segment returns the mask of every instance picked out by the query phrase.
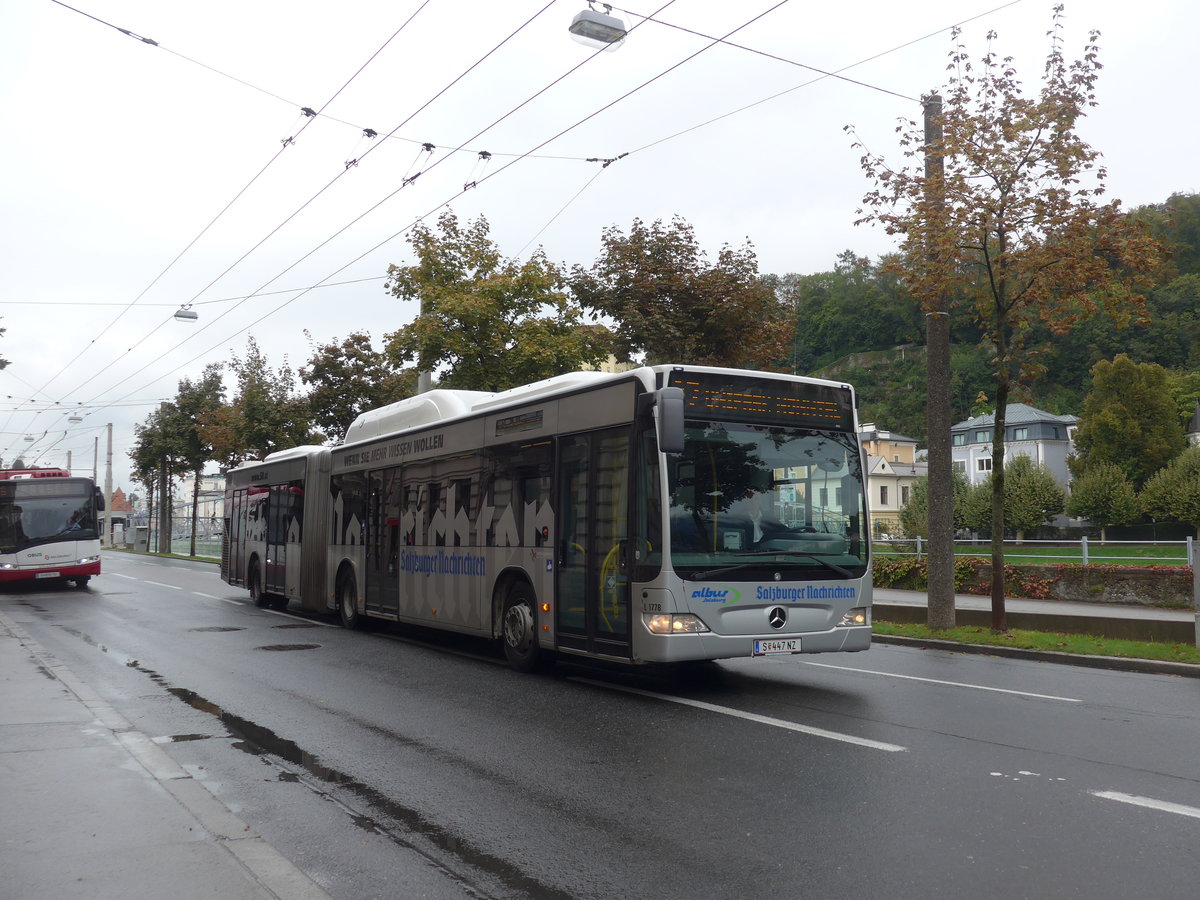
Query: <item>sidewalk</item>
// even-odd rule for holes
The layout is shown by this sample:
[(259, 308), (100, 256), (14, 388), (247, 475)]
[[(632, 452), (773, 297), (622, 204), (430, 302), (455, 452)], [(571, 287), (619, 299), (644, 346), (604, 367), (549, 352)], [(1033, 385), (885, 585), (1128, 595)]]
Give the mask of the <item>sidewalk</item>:
[[(1200, 636), (1200, 615), (1193, 611), (1113, 604), (1005, 598), (1006, 621), (1010, 627), (1031, 630), (1093, 635), (1110, 638), (1195, 644)], [(943, 640), (899, 637), (875, 634), (873, 641), (1015, 657), (1082, 666), (1200, 678), (1200, 665), (1114, 657), (1104, 657), (1021, 649), (992, 645), (972, 645)], [(874, 617), (880, 621), (925, 624), (928, 598), (925, 592), (876, 588), (874, 592)], [(991, 622), (991, 597), (955, 594), (956, 623), (963, 626), (989, 626)]]
[(0, 611), (0, 782), (4, 787), (4, 814), (0, 818), (0, 894), (7, 897), (171, 900), (330, 900), (329, 895), (248, 827), (165, 753), (35, 642), (19, 625)]
[[(1193, 644), (1197, 635), (1197, 614), (1189, 609), (1166, 609), (1118, 604), (1006, 598), (1005, 602), (1006, 618), (1010, 627), (1034, 630), (1087, 634), (1110, 638)], [(925, 592), (875, 588), (873, 596), (877, 617), (884, 621), (924, 623), (928, 599)], [(990, 625), (991, 598), (982, 596), (959, 594), (955, 596), (956, 617), (959, 625)]]

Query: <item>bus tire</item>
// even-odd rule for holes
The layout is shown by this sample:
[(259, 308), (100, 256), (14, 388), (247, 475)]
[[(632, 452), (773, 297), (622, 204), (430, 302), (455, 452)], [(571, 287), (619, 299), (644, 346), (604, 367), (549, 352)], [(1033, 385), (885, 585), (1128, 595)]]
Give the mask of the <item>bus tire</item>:
[(261, 608), (267, 608), (270, 604), (270, 597), (263, 592), (261, 575), (258, 562), (256, 560), (251, 563), (247, 578), (247, 585), (252, 600), (255, 606)]
[(86, 590), (91, 576), (80, 576), (73, 579), (75, 588), (79, 590)]
[(520, 672), (532, 672), (538, 667), (540, 659), (540, 648), (538, 642), (536, 602), (532, 588), (525, 581), (518, 581), (509, 587), (504, 603), (501, 624), (501, 641), (506, 658), (511, 668)]
[(339, 617), (343, 627), (353, 630), (363, 628), (363, 617), (359, 613), (357, 607), (357, 594), (355, 577), (352, 572), (348, 572), (339, 577), (337, 593)]

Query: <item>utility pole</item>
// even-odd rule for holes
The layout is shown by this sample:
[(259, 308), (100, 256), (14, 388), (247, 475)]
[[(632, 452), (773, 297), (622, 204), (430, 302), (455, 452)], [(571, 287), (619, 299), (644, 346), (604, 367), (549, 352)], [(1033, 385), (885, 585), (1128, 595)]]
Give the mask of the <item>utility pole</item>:
[[(928, 452), (928, 517), (929, 539), (927, 562), (927, 626), (933, 629), (952, 629), (956, 623), (954, 592), (953, 482), (951, 452), (950, 357), (950, 328), (947, 296), (923, 298), (926, 307), (927, 391), (926, 419)], [(924, 99), (925, 156), (925, 191), (929, 215), (938, 217), (931, 230), (935, 235), (944, 225), (945, 196), (941, 95), (933, 94)], [(929, 247), (931, 255), (940, 252), (937, 247)]]
[(105, 505), (105, 525), (103, 543), (111, 548), (114, 528), (114, 517), (112, 511), (112, 424), (108, 423), (106, 427), (107, 431), (106, 472), (104, 491)]

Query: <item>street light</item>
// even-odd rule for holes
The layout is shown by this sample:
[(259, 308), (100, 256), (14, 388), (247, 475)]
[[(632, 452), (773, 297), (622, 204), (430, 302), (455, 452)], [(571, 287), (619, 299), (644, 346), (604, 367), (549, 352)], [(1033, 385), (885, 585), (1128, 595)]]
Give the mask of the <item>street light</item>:
[(618, 48), (623, 42), (628, 33), (623, 21), (619, 18), (611, 15), (612, 5), (603, 3), (604, 13), (595, 9), (592, 0), (588, 0), (589, 8), (577, 13), (568, 29), (574, 40), (587, 46), (612, 51)]
[(195, 322), (198, 318), (198, 314), (188, 306), (183, 306), (175, 312), (174, 315), (174, 319), (186, 322)]

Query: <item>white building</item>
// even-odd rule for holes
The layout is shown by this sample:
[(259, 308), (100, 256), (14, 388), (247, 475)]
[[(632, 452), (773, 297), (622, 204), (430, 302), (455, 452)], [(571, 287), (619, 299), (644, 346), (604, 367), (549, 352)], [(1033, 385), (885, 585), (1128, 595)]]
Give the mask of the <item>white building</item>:
[[(1017, 403), (1007, 405), (1003, 453), (1006, 464), (1017, 456), (1029, 456), (1036, 465), (1044, 465), (1065, 489), (1072, 479), (1066, 462), (1074, 450), (1073, 439), (1078, 420), (1076, 416), (1051, 414), (1025, 404)], [(970, 484), (982, 483), (991, 472), (994, 452), (992, 444), (995, 415), (989, 414), (968, 419), (951, 427), (952, 459), (954, 467), (966, 476)]]

